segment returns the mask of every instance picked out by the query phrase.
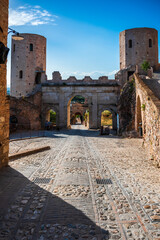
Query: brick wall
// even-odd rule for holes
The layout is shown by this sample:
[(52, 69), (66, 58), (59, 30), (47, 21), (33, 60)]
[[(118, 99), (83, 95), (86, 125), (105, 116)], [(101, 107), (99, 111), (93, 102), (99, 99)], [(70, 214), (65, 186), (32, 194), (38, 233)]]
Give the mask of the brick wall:
[[(9, 106), (8, 101), (6, 97), (6, 64), (0, 64), (0, 169), (2, 166), (6, 166), (8, 163), (8, 157), (9, 143), (8, 139), (9, 133)], [(4, 43), (5, 47), (7, 44), (8, 22), (8, 0), (0, 0), (0, 27), (2, 28), (3, 32), (0, 31), (0, 41)]]
[(38, 92), (35, 94), (27, 97), (17, 98), (11, 96), (10, 99), (10, 116), (16, 116), (16, 117), (18, 121), (17, 129), (37, 130), (41, 129), (41, 101), (42, 97), (41, 96), (41, 92)]
[(142, 123), (142, 127), (144, 140), (144, 144), (148, 151), (150, 156), (150, 159), (154, 160), (155, 164), (159, 167), (160, 167), (160, 101), (147, 86), (143, 81), (138, 75), (139, 74), (134, 74), (135, 78), (136, 86), (136, 110), (135, 127), (138, 132), (139, 124), (141, 121)]

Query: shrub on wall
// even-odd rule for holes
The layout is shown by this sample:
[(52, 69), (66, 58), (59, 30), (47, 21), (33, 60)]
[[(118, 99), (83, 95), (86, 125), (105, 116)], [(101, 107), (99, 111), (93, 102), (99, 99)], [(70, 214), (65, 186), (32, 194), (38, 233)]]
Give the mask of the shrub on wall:
[(144, 71), (147, 71), (150, 67), (150, 66), (149, 62), (145, 60), (142, 64), (141, 66)]

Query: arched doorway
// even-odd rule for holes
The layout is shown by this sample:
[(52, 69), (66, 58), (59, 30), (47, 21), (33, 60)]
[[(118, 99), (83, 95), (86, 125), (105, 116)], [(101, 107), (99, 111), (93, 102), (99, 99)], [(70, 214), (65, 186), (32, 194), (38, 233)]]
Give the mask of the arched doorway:
[[(67, 107), (67, 127), (70, 128), (71, 128), (71, 125), (73, 125), (77, 124), (82, 125), (89, 126), (89, 110), (88, 103), (86, 98), (80, 95), (77, 95), (73, 97), (69, 100)], [(88, 112), (88, 116), (86, 119), (86, 112)]]
[(57, 123), (57, 119), (56, 115), (57, 115), (55, 111), (53, 109), (49, 109), (49, 111), (48, 109), (46, 113), (45, 124), (45, 129), (50, 130), (54, 129), (55, 127), (56, 129)]
[(79, 112), (77, 112), (72, 114), (71, 112), (71, 123), (70, 121), (71, 125), (73, 125), (80, 124), (78, 125), (83, 124), (83, 115)]
[(113, 129), (113, 118), (112, 113), (108, 110), (104, 110), (101, 114), (101, 126), (106, 127), (110, 128), (108, 129)]
[(108, 128), (109, 129), (111, 134), (117, 134), (117, 110), (116, 106), (112, 106), (112, 107), (105, 105), (107, 106), (100, 106), (98, 112), (98, 126), (99, 130), (103, 125), (104, 128)]
[(139, 131), (139, 135), (142, 136), (143, 136), (142, 123), (142, 112), (141, 105), (142, 107), (141, 102), (139, 95), (137, 98), (136, 111), (136, 129), (138, 133)]

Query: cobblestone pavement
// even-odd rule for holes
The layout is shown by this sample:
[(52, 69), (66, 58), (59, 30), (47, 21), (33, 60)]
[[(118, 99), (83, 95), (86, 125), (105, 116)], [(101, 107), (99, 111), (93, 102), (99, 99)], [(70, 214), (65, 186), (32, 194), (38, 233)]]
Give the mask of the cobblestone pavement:
[(114, 239), (144, 240), (149, 239), (160, 240), (160, 181), (159, 174), (160, 170), (154, 167), (151, 161), (148, 160), (143, 148), (141, 139), (123, 139), (111, 136), (100, 136), (98, 131), (89, 131), (81, 126), (76, 126), (71, 130), (53, 132), (49, 137), (16, 141), (10, 143), (10, 151), (11, 153), (45, 145), (50, 145), (52, 149), (47, 152), (40, 153), (32, 155), (10, 162), (10, 166), (2, 170), (0, 174), (0, 240), (34, 240), (56, 239), (60, 240), (89, 239), (93, 240)]

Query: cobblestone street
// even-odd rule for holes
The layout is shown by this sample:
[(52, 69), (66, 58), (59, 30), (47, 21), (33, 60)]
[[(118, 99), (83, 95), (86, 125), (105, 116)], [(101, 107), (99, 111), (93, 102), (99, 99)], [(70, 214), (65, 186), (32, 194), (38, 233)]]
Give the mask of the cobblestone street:
[(24, 157), (10, 162), (9, 166), (1, 171), (0, 178), (0, 240), (29, 240), (33, 239), (38, 240), (52, 239), (63, 240), (86, 239), (93, 240), (114, 239), (143, 240), (147, 239), (160, 240), (160, 170), (153, 165), (152, 161), (148, 159), (142, 144), (143, 139), (135, 139), (119, 138), (116, 136), (100, 136), (97, 130), (88, 131), (85, 127), (78, 126), (73, 126), (72, 130), (56, 131), (50, 133), (48, 137), (42, 138), (37, 138), (10, 142), (10, 153), (13, 153), (47, 145), (51, 146), (51, 150)]

